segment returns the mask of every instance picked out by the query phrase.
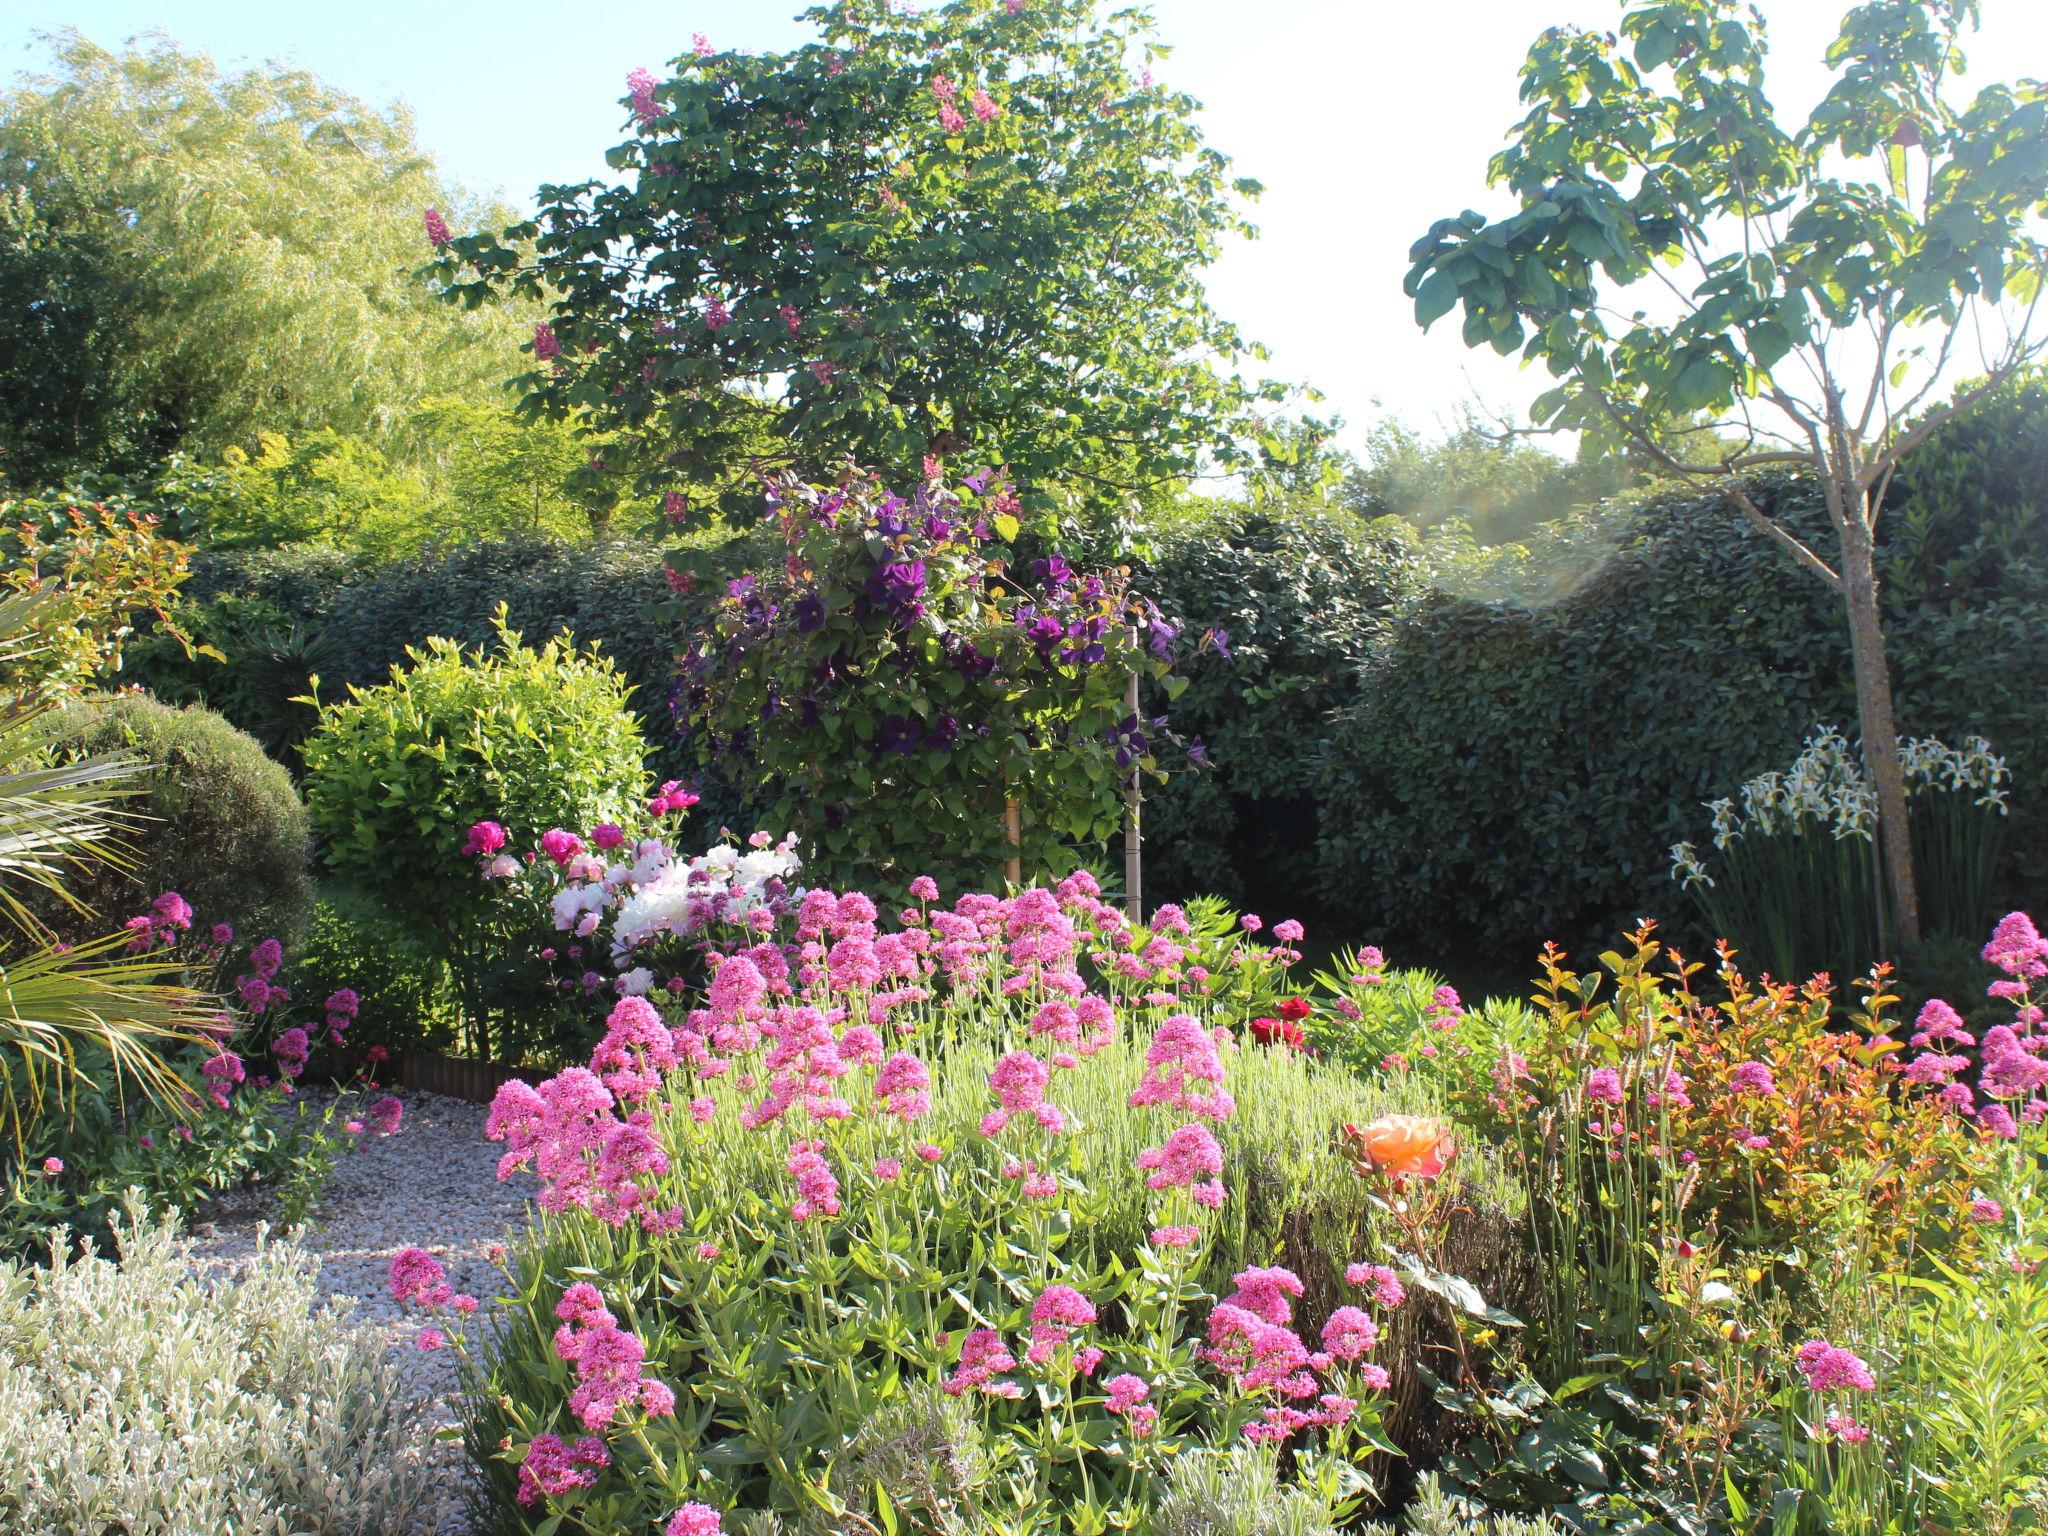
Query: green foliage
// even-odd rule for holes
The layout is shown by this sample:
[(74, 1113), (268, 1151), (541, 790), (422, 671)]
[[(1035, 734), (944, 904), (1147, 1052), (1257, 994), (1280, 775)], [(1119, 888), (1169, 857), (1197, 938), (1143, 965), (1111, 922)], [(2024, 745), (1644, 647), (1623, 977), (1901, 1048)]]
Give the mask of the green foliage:
[[(1539, 420), (1594, 430), (1654, 435), (1649, 416), (1729, 411), (1745, 400), (1783, 406), (1795, 375), (1784, 361), (1867, 324), (1880, 339), (1879, 388), (1895, 362), (1910, 364), (1915, 324), (1954, 325), (1978, 300), (2031, 302), (2048, 261), (2035, 217), (2048, 191), (2048, 95), (2037, 82), (1982, 90), (1968, 106), (1949, 103), (1944, 88), (1962, 70), (1958, 36), (1975, 21), (1975, 0), (1853, 6), (1826, 60), (1837, 77), (1804, 126), (1782, 127), (1765, 92), (1763, 19), (1716, 0), (1661, 0), (1631, 6), (1617, 33), (1552, 27), (1533, 46), (1521, 76), (1528, 113), (1489, 167), (1489, 182), (1511, 190), (1521, 206), (1498, 221), (1471, 212), (1439, 222), (1415, 247), (1407, 288), (1423, 326), (1463, 306), (1465, 342), (1544, 363), (1563, 383), (1534, 407)], [(1849, 432), (1861, 398), (1819, 416)], [(1642, 298), (1654, 284), (1679, 298), (1653, 316)], [(2015, 365), (2040, 345), (2022, 330), (2009, 357)]]
[(1333, 713), (1357, 699), (1362, 672), (1388, 653), (1402, 615), (1421, 585), (1414, 537), (1396, 526), (1366, 523), (1340, 508), (1305, 502), (1249, 508), (1232, 502), (1203, 505), (1158, 532), (1138, 580), (1187, 638), (1228, 637), (1186, 667), (1187, 687), (1172, 703), (1173, 728), (1184, 738), (1201, 741), (1210, 771), (1172, 774), (1163, 785), (1147, 787), (1144, 809), (1147, 890), (1155, 897), (1184, 898), (1203, 891), (1268, 914), (1307, 916), (1317, 845), (1335, 829), (1325, 825), (1315, 777)]
[(820, 40), (779, 56), (703, 51), (677, 60), (672, 78), (635, 89), (631, 135), (607, 155), (623, 183), (542, 187), (534, 222), (453, 240), (436, 272), (447, 296), (469, 307), (508, 291), (553, 305), (526, 383), (532, 412), (585, 412), (629, 437), (593, 471), (648, 499), (716, 478), (728, 514), (755, 515), (759, 471), (787, 467), (824, 479), (844, 456), (901, 478), (928, 455), (1010, 465), (1035, 525), (1080, 507), (1101, 517), (1218, 459), (1244, 463), (1254, 401), (1282, 395), (1222, 373), (1250, 349), (1208, 306), (1199, 276), (1226, 236), (1245, 231), (1238, 200), (1258, 191), (1201, 139), (1193, 100), (1137, 73), (1157, 51), (1142, 11), (1099, 16), (1095, 0), (960, 0), (924, 11), (858, 0), (809, 12)]
[(253, 447), (259, 430), (378, 436), (417, 401), (494, 384), (511, 372), (517, 335), (530, 323), (515, 304), (449, 311), (412, 274), (429, 254), (421, 212), (435, 204), (457, 219), (506, 217), (449, 187), (416, 148), (406, 114), (381, 112), (299, 71), (272, 64), (229, 73), (161, 38), (116, 54), (67, 32), (51, 40), (53, 74), (27, 78), (0, 97), (0, 482), (20, 487), (56, 483), (90, 469), (141, 471), (180, 449), (206, 457), (233, 443)]
[[(627, 705), (629, 687), (608, 657), (578, 652), (572, 639), (552, 638), (534, 650), (498, 615), (496, 649), (466, 652), (452, 639), (433, 637), (381, 686), (351, 688), (347, 700), (322, 705), (320, 726), (303, 744), (306, 803), (329, 867), (435, 943), (444, 959), (470, 956), (490, 909), (487, 887), (463, 849), (469, 827), (493, 820), (510, 830), (514, 847), (530, 846), (551, 826), (581, 827), (624, 819), (644, 788), (644, 741)], [(471, 1025), (486, 1029), (485, 1002), (471, 990), (479, 979), (465, 966), (454, 976)]]
[[(632, 686), (631, 705), (666, 777), (684, 766), (669, 708), (676, 653), (683, 637), (710, 612), (727, 579), (770, 559), (758, 538), (711, 533), (691, 537), (692, 562), (706, 574), (695, 596), (672, 593), (659, 550), (642, 541), (610, 539), (574, 544), (539, 536), (470, 542), (371, 567), (336, 549), (305, 547), (198, 554), (182, 615), (197, 637), (211, 642), (227, 657), (225, 665), (189, 661), (167, 642), (150, 641), (138, 649), (131, 670), (162, 697), (204, 700), (295, 763), (292, 749), (318, 719), (311, 707), (294, 704), (316, 672), (327, 687), (374, 686), (432, 635), (446, 635), (470, 649), (489, 643), (500, 603), (512, 627), (536, 639), (571, 632), (603, 647)], [(706, 797), (738, 815), (736, 794), (720, 780)]]
[[(1127, 571), (1081, 576), (1055, 556), (1011, 574), (1018, 505), (1006, 482), (952, 492), (935, 479), (901, 499), (872, 481), (846, 481), (834, 490), (790, 482), (776, 486), (788, 551), (781, 566), (736, 582), (684, 659), (680, 702), (700, 762), (760, 776), (767, 826), (799, 836), (815, 878), (900, 892), (918, 875), (992, 885), (1012, 858), (1027, 880), (1068, 873), (1081, 849), (1102, 846), (1120, 825), (1128, 782), (1163, 775), (1153, 744), (1161, 722), (1136, 718), (1125, 694), (1134, 674), (1155, 678), (1171, 696), (1174, 630), (1130, 587)], [(1006, 805), (1017, 810), (1016, 845), (1006, 833)]]
[[(1630, 6), (1616, 34), (1553, 26), (1532, 46), (1521, 80), (1528, 111), (1488, 170), (1515, 197), (1516, 210), (1493, 221), (1474, 211), (1440, 221), (1413, 247), (1406, 287), (1424, 327), (1462, 305), (1464, 342), (1544, 363), (1559, 384), (1531, 404), (1536, 421), (1628, 444), (1673, 472), (1714, 484), (1747, 522), (1841, 599), (1852, 645), (1860, 748), (1873, 791), (1889, 920), (1906, 943), (1920, 938), (1917, 886), (1875, 549), (1895, 471), (1907, 453), (1948, 418), (2044, 354), (2048, 331), (2035, 325), (2048, 256), (2048, 88), (2036, 81), (1984, 89), (1966, 104), (1951, 98), (1978, 0), (1857, 4), (1825, 57), (1835, 79), (1804, 125), (1782, 125), (1766, 92), (1764, 16), (1726, 0), (1650, 0)], [(1797, 463), (1813, 473), (1828, 517), (1802, 534), (1774, 518), (1746, 489), (1749, 470)], [(1958, 354), (1980, 357), (1989, 379), (1930, 407)], [(1707, 465), (1671, 445), (1711, 433), (1720, 420), (1734, 439)]]
[(132, 506), (80, 506), (68, 499), (54, 497), (0, 498), (0, 517), (10, 524), (0, 536), (0, 590), (33, 599), (35, 644), (9, 647), (0, 666), (0, 684), (17, 694), (57, 699), (111, 679), (122, 669), (128, 649), (146, 636), (147, 620), (156, 619), (156, 643), (194, 662), (208, 651), (195, 645), (169, 612), (188, 573), (189, 550), (161, 535), (152, 517)]
[(1438, 440), (1427, 439), (1395, 419), (1382, 420), (1368, 432), (1363, 462), (1351, 466), (1342, 483), (1341, 498), (1362, 517), (1395, 516), (1423, 531), (1462, 528), (1481, 546), (1525, 542), (1547, 524), (1627, 490), (1640, 477), (1623, 458), (1587, 452), (1573, 462), (1527, 442), (1492, 434), (1469, 412), (1456, 429)]
[(382, 901), (342, 884), (329, 882), (321, 886), (305, 936), (291, 958), (285, 981), (296, 996), (318, 1000), (346, 986), (359, 994), (360, 1011), (347, 1036), (350, 1049), (357, 1053), (380, 1045), (395, 1055), (403, 1049), (447, 1050), (457, 1041), (457, 1005), (438, 946)]
[(219, 715), (199, 707), (171, 708), (139, 693), (78, 702), (41, 717), (37, 738), (62, 762), (118, 753), (147, 765), (146, 793), (129, 808), (145, 818), (122, 833), (134, 856), (122, 868), (104, 864), (77, 879), (73, 892), (93, 909), (93, 918), (63, 923), (71, 936), (112, 930), (163, 891), (177, 890), (211, 922), (227, 922), (249, 940), (276, 935), (289, 944), (304, 924), (312, 907), (312, 847), (307, 817), (288, 774), (254, 740)]
[(388, 435), (388, 452), (372, 440), (323, 428), (292, 439), (267, 431), (259, 434), (253, 454), (233, 445), (223, 450), (217, 471), (193, 476), (177, 489), (195, 541), (212, 549), (318, 543), (346, 549), (374, 563), (479, 539), (543, 535), (569, 540), (585, 538), (609, 520), (611, 508), (584, 504), (571, 495), (568, 485), (594, 448), (567, 425), (543, 421), (521, 426), (506, 409), (440, 397), (408, 413)]
[(609, 659), (558, 638), (531, 649), (500, 617), (497, 650), (466, 652), (453, 640), (434, 637), (382, 686), (350, 689), (348, 700), (322, 705), (320, 727), (305, 745), (307, 805), (330, 867), (431, 929), (461, 923), (478, 908), (475, 872), (460, 852), (469, 826), (480, 820), (498, 820), (527, 842), (555, 825), (583, 826), (624, 817), (641, 790), (644, 745), (626, 705), (628, 688)]
[[(1697, 806), (1792, 758), (1814, 721), (1851, 717), (1855, 703), (1834, 600), (1728, 512), (1719, 498), (1666, 489), (1640, 501), (1616, 551), (1571, 594), (1543, 608), (1435, 596), (1419, 604), (1333, 725), (1321, 782), (1331, 834), (1321, 845), (1322, 896), (1349, 926), (1433, 959), (1481, 945), (1514, 951), (1543, 936), (1572, 945), (1600, 942), (1641, 914), (1674, 912), (1666, 850), (1697, 831)], [(2043, 395), (2038, 386), (1972, 415), (1928, 443), (1903, 473), (1893, 543), (1881, 550), (1902, 729), (1955, 741), (1983, 734), (2014, 773), (2004, 882), (2020, 881), (2048, 855), (2048, 729), (2032, 679), (2048, 664), (2048, 590), (2033, 559), (2001, 556), (2038, 526), (2048, 480), (2002, 477), (1985, 456), (1986, 445), (2026, 437)], [(1754, 480), (1751, 496), (1794, 530), (1815, 531), (1823, 516), (1809, 482)], [(1956, 488), (1982, 469), (1988, 488), (1965, 495)], [(1987, 499), (2005, 514), (1978, 520)], [(1975, 573), (1950, 582), (1939, 570)]]

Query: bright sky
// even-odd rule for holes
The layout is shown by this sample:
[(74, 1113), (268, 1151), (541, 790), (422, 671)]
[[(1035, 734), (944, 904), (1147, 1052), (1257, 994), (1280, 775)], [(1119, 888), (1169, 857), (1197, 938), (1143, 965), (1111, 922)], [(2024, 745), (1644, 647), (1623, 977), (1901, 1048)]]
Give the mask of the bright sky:
[[(1452, 318), (1421, 334), (1401, 289), (1408, 247), (1435, 219), (1487, 201), (1484, 165), (1518, 115), (1517, 71), (1531, 39), (1553, 22), (1613, 26), (1623, 9), (1615, 0), (1153, 0), (1161, 36), (1175, 51), (1158, 73), (1204, 102), (1207, 137), (1268, 189), (1255, 211), (1262, 237), (1233, 247), (1211, 273), (1210, 292), (1223, 313), (1272, 349), (1276, 374), (1315, 385), (1354, 427), (1390, 411), (1425, 429), (1445, 423), (1474, 395), (1516, 412), (1546, 384), (1543, 374), (1462, 346)], [(525, 204), (538, 184), (603, 175), (602, 152), (622, 138), (624, 75), (638, 65), (659, 69), (703, 30), (718, 47), (777, 49), (803, 41), (798, 0), (619, 0), (424, 4), (411, 0), (11, 0), (0, 19), (0, 72), (32, 64), (34, 33), (70, 25), (104, 45), (156, 28), (224, 63), (281, 57), (375, 101), (403, 98), (415, 111), (420, 141), (456, 179)], [(1802, 115), (1826, 87), (1821, 58), (1847, 0), (1764, 0), (1774, 36), (1773, 98)], [(1985, 26), (1969, 47), (1975, 83), (2048, 76), (2048, 7), (2039, 0), (1984, 0)]]

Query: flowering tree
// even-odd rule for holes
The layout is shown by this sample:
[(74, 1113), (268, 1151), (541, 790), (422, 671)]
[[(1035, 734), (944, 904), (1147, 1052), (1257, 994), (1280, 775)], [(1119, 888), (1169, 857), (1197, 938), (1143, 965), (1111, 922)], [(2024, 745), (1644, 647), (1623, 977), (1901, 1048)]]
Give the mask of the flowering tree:
[(777, 798), (767, 818), (800, 833), (814, 864), (833, 877), (859, 871), (900, 886), (919, 873), (1057, 873), (1073, 866), (1073, 845), (1104, 841), (1116, 828), (1125, 790), (1136, 773), (1163, 775), (1152, 741), (1164, 722), (1131, 713), (1126, 688), (1134, 671), (1155, 674), (1173, 694), (1182, 681), (1170, 672), (1176, 634), (1154, 605), (1130, 593), (1125, 572), (1082, 576), (1055, 555), (1012, 574), (1003, 551), (1018, 531), (1015, 493), (983, 471), (954, 489), (932, 479), (901, 498), (862, 478), (824, 489), (786, 481), (771, 495), (789, 550), (781, 569), (733, 581), (712, 623), (685, 657), (677, 708), (703, 762), (739, 757)]
[[(2048, 199), (2048, 94), (2037, 84), (1986, 89), (1965, 106), (1948, 97), (1976, 0), (1864, 4), (1850, 11), (1827, 58), (1838, 78), (1802, 127), (1781, 126), (1764, 91), (1764, 24), (1732, 0), (1661, 0), (1632, 7), (1617, 35), (1553, 27), (1531, 49), (1521, 92), (1531, 109), (1489, 171), (1521, 205), (1499, 220), (1471, 212), (1438, 222), (1415, 247), (1407, 287), (1424, 327), (1463, 303), (1465, 342), (1542, 361), (1561, 382), (1532, 407), (1540, 425), (1615, 435), (1672, 473), (1718, 485), (1746, 520), (1843, 599), (1847, 610), (1865, 768), (1876, 798), (1888, 893), (1901, 939), (1918, 938), (1919, 918), (1903, 779), (1875, 570), (1875, 542), (1889, 486), (1902, 459), (1943, 423), (2041, 355), (2048, 338), (2033, 326), (2047, 254), (2038, 213)], [(1813, 549), (1754, 502), (1742, 477), (1763, 465), (1807, 466), (1816, 474), (1836, 536), (1833, 552)], [(1705, 413), (1706, 431), (1736, 434), (1728, 450), (1703, 462), (1659, 425)], [(1974, 350), (1984, 379), (1929, 407), (1950, 368)]]
[(977, 454), (1009, 461), (1032, 513), (1052, 511), (1052, 485), (1101, 508), (1188, 476), (1209, 456), (1238, 463), (1260, 394), (1216, 369), (1247, 347), (1208, 307), (1199, 276), (1225, 234), (1246, 231), (1236, 197), (1254, 195), (1193, 125), (1194, 102), (1132, 69), (1151, 50), (1144, 18), (1129, 11), (1098, 24), (1093, 0), (962, 0), (921, 14), (877, 0), (843, 0), (809, 12), (821, 40), (789, 53), (757, 57), (715, 50), (701, 37), (666, 81), (639, 69), (629, 79), (632, 135), (607, 156), (626, 182), (542, 187), (536, 221), (452, 240), (444, 223), (429, 225), (441, 256), (433, 271), (447, 298), (471, 306), (505, 290), (553, 301), (552, 318), (536, 331), (526, 407), (536, 414), (586, 413), (631, 437), (592, 462), (589, 473), (654, 496), (717, 480), (731, 511), (752, 513), (760, 467), (820, 469), (842, 454), (899, 473), (928, 455)]

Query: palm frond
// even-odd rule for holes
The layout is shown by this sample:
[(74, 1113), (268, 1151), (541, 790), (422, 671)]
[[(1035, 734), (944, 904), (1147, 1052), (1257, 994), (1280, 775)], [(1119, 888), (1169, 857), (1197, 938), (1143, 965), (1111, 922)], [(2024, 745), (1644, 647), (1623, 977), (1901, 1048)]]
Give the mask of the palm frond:
[(191, 1104), (194, 1091), (169, 1065), (167, 1055), (185, 1047), (210, 1044), (219, 1018), (220, 1001), (182, 984), (178, 964), (147, 952), (129, 953), (126, 934), (116, 934), (67, 950), (40, 948), (0, 965), (0, 1114), (17, 1144), (28, 1122), (51, 1107), (68, 1112), (82, 1088), (122, 1098), (131, 1086), (143, 1097), (163, 1107)]

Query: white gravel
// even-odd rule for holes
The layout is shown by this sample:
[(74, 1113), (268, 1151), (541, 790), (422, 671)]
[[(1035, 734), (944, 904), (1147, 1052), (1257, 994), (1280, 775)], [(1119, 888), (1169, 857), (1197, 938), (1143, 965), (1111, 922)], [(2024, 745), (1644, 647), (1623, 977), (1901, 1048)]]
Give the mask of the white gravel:
[[(435, 1492), (420, 1536), (456, 1536), (469, 1530), (463, 1507), (468, 1464), (460, 1441), (434, 1439), (436, 1430), (455, 1424), (456, 1355), (452, 1350), (421, 1352), (415, 1343), (423, 1319), (403, 1311), (387, 1292), (388, 1262), (401, 1247), (424, 1247), (441, 1261), (455, 1290), (476, 1295), (487, 1309), (506, 1281), (486, 1252), (524, 1221), (532, 1180), (523, 1174), (502, 1185), (494, 1177), (500, 1149), (482, 1136), (486, 1107), (438, 1095), (396, 1090), (405, 1110), (399, 1130), (389, 1138), (371, 1134), (339, 1160), (332, 1183), (301, 1242), (321, 1261), (321, 1293), (354, 1297), (355, 1325), (381, 1337), (422, 1410), (422, 1454)], [(259, 1193), (227, 1195), (196, 1212), (189, 1226), (201, 1263), (230, 1265), (254, 1248), (258, 1224), (276, 1217), (264, 1196)]]

